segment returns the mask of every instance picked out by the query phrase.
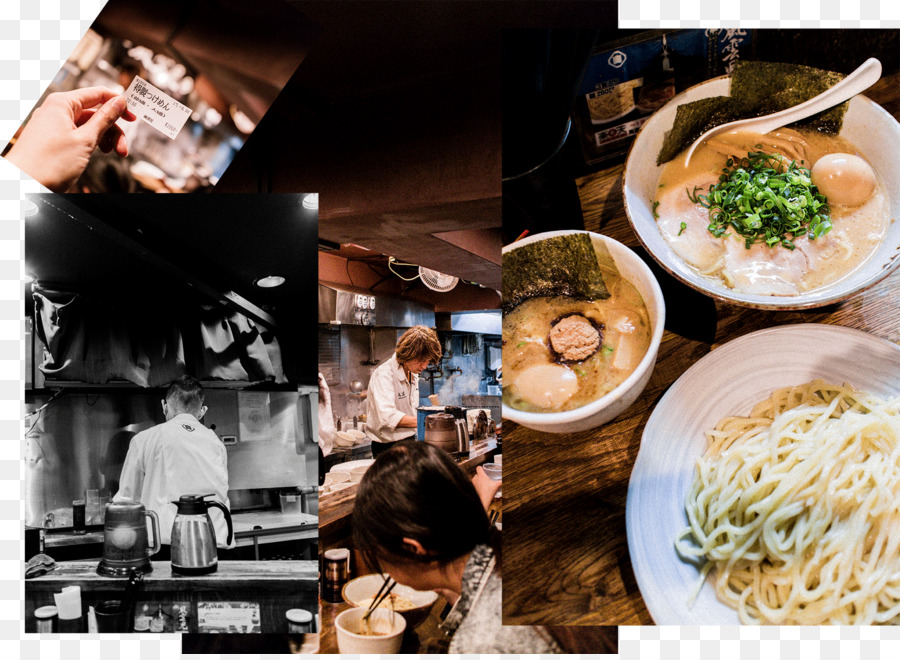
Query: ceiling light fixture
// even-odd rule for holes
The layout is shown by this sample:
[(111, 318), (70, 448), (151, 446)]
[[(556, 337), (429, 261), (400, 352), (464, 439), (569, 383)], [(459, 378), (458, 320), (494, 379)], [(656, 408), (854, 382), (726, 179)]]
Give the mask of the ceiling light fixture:
[(273, 288), (282, 285), (286, 281), (284, 277), (277, 275), (269, 275), (255, 280), (254, 283), (257, 287), (264, 288)]
[(308, 209), (317, 210), (319, 205), (319, 193), (310, 193), (305, 196), (302, 203), (303, 207)]
[(39, 207), (33, 200), (29, 199), (24, 199), (24, 217), (33, 217), (39, 213)]
[(30, 273), (25, 273), (24, 280), (26, 284), (35, 283), (36, 279), (34, 275)]

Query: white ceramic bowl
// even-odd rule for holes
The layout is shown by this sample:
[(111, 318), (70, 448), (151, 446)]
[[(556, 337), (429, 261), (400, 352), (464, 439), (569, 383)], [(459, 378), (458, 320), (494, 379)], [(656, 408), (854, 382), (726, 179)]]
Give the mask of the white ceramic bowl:
[(369, 466), (359, 466), (351, 469), (350, 474), (352, 483), (359, 483), (367, 470)]
[(338, 471), (330, 471), (326, 476), (326, 478), (330, 477), (331, 481), (330, 485), (332, 486), (349, 482), (351, 481), (351, 476), (350, 472)]
[[(415, 609), (398, 612), (403, 615), (410, 629), (413, 629), (422, 623), (427, 617), (438, 596), (434, 591), (417, 591), (405, 585), (398, 584), (393, 588), (391, 593), (395, 593), (408, 599), (416, 605)], [(385, 578), (385, 574), (367, 574), (351, 580), (345, 584), (342, 590), (342, 595), (345, 601), (355, 607), (360, 603), (375, 596), (383, 584)]]
[(358, 442), (364, 439), (366, 436), (365, 432), (362, 430), (354, 428), (350, 428), (343, 431), (345, 433), (353, 438), (354, 438), (355, 442)]
[(343, 431), (337, 431), (336, 433), (335, 444), (340, 447), (353, 447), (356, 443), (356, 438), (352, 435), (347, 432)]
[[(672, 127), (677, 106), (694, 100), (729, 94), (730, 77), (720, 77), (697, 85), (675, 96), (645, 123), (632, 146), (626, 162), (623, 187), (626, 213), (638, 238), (655, 260), (668, 272), (689, 286), (715, 298), (754, 308), (787, 310), (818, 307), (844, 300), (880, 281), (900, 265), (900, 223), (889, 222), (885, 238), (874, 255), (851, 274), (827, 286), (794, 296), (770, 296), (736, 292), (712, 278), (703, 276), (686, 264), (674, 252), (659, 232), (653, 213), (652, 203), (662, 167), (655, 165), (666, 132)], [(864, 96), (858, 95), (851, 100), (840, 135), (855, 145), (881, 176), (890, 200), (891, 218), (900, 217), (900, 171), (895, 162), (900, 149), (900, 124), (882, 108)]]
[(335, 621), (338, 649), (341, 654), (394, 654), (399, 652), (402, 644), (403, 634), (407, 626), (406, 621), (403, 617), (386, 609), (377, 608), (371, 615), (370, 622), (374, 631), (386, 634), (372, 635), (359, 635), (362, 617), (367, 613), (365, 608), (354, 607), (343, 612), (336, 617)]
[(563, 433), (587, 430), (607, 423), (628, 408), (638, 397), (646, 385), (654, 367), (664, 328), (665, 314), (665, 303), (658, 283), (650, 269), (636, 253), (621, 243), (611, 238), (590, 232), (563, 230), (536, 234), (504, 247), (503, 254), (527, 244), (555, 236), (579, 233), (587, 233), (594, 239), (603, 239), (621, 275), (634, 286), (641, 295), (647, 309), (651, 325), (651, 340), (648, 350), (634, 371), (617, 387), (602, 397), (576, 409), (549, 413), (526, 412), (503, 405), (503, 417), (527, 427), (544, 432)]

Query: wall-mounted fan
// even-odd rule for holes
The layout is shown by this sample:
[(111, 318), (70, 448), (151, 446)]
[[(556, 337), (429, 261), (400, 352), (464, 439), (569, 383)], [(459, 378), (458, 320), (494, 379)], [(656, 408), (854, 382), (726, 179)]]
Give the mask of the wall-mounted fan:
[[(405, 281), (412, 281), (418, 277), (429, 289), (438, 292), (447, 292), (453, 289), (459, 281), (458, 277), (445, 274), (438, 271), (419, 266), (409, 263), (403, 263), (398, 261), (393, 257), (389, 257), (388, 262), (388, 268), (396, 275)], [(393, 268), (394, 265), (403, 266), (410, 266), (418, 268), (418, 275), (411, 277), (404, 277)]]
[(422, 282), (430, 289), (439, 292), (446, 292), (452, 290), (457, 284), (460, 278), (419, 266), (419, 275)]

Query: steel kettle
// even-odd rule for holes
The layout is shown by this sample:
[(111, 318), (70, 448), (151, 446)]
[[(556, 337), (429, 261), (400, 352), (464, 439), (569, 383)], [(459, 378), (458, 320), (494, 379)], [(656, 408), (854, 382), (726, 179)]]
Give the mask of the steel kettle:
[(214, 526), (208, 512), (209, 507), (219, 508), (224, 514), (228, 531), (227, 544), (231, 544), (233, 533), (232, 521), (229, 510), (223, 503), (216, 501), (208, 501), (203, 498), (215, 496), (211, 494), (206, 495), (182, 495), (178, 501), (172, 501), (177, 507), (171, 535), (171, 563), (173, 572), (188, 575), (199, 575), (215, 572), (218, 564), (216, 535)]

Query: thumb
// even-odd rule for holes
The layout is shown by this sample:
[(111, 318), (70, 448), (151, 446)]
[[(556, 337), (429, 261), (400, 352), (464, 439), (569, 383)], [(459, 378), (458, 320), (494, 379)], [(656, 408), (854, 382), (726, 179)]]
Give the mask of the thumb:
[(103, 104), (100, 109), (96, 111), (86, 123), (77, 130), (89, 136), (95, 146), (100, 140), (109, 128), (111, 128), (127, 108), (127, 104), (124, 96), (117, 96)]

